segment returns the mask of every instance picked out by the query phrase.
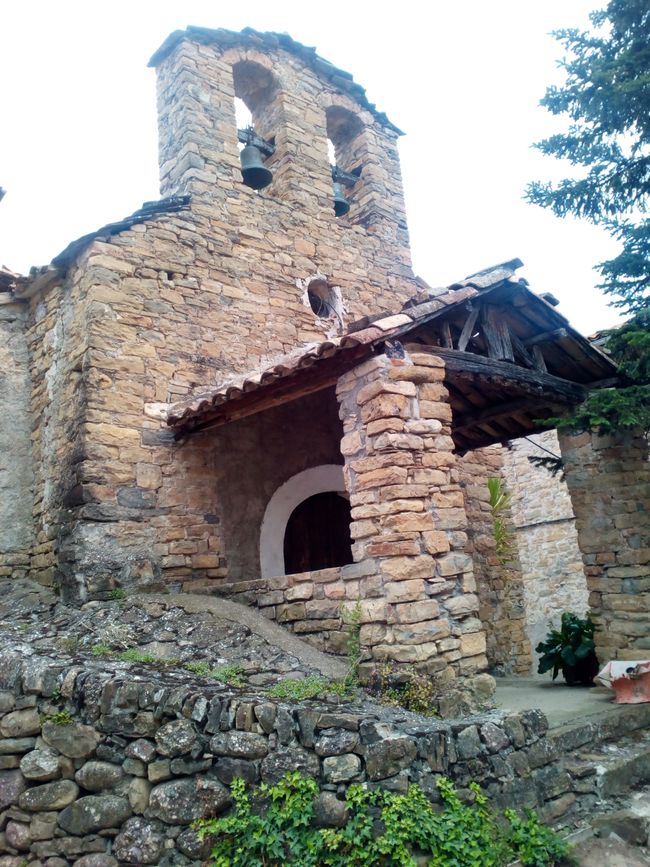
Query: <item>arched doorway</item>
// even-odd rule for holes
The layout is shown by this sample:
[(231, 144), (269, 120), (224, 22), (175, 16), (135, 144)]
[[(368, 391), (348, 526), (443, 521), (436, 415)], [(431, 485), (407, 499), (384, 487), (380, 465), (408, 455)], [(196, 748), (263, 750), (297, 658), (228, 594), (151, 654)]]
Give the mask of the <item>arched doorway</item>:
[[(260, 573), (262, 578), (266, 578), (293, 573), (285, 567), (284, 544), (286, 529), (293, 512), (304, 502), (319, 494), (325, 493), (338, 495), (347, 502), (342, 505), (349, 510), (342, 465), (326, 464), (304, 470), (289, 479), (276, 490), (267, 505), (260, 531)], [(349, 540), (350, 519), (348, 510), (346, 536)]]
[(291, 514), (287, 523), (284, 540), (285, 573), (290, 574), (347, 565), (352, 562), (350, 526), (351, 516), (349, 499), (334, 491), (329, 491), (310, 496), (297, 506)]

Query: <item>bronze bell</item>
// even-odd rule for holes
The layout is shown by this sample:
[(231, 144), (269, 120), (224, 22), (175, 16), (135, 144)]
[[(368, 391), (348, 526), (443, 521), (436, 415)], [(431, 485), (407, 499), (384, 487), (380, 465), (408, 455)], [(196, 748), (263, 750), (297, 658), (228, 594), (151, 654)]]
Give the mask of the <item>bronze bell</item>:
[(240, 154), (242, 176), (244, 184), (255, 190), (259, 190), (266, 187), (271, 183), (273, 176), (272, 172), (264, 165), (260, 149), (254, 145), (248, 144), (242, 150)]
[(343, 186), (340, 182), (333, 181), (334, 203), (334, 209), (336, 217), (342, 216), (348, 213), (350, 209), (349, 203), (344, 194)]

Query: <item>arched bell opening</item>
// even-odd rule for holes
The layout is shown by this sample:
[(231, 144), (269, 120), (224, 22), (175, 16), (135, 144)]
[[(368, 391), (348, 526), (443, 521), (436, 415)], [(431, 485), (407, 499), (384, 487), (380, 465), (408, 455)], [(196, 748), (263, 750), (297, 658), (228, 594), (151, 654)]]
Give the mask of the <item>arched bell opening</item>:
[(284, 538), (284, 557), (286, 574), (290, 574), (344, 566), (353, 562), (350, 531), (351, 509), (349, 499), (338, 492), (330, 491), (310, 496), (296, 507), (291, 514), (287, 523)]
[(277, 117), (277, 99), (278, 85), (271, 71), (257, 63), (246, 60), (233, 64), (233, 78), (235, 93), (235, 112), (237, 124), (242, 176), (243, 183), (255, 190), (262, 190), (271, 183), (273, 178), (272, 170), (275, 140), (275, 130), (278, 124)]

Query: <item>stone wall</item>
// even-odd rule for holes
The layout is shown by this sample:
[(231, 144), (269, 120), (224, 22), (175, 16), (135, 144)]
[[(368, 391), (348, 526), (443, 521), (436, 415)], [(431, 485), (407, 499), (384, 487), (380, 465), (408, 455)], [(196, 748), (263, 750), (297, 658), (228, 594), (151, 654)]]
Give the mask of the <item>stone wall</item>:
[(650, 467), (647, 439), (639, 431), (627, 431), (602, 437), (594, 432), (575, 435), (561, 434), (560, 441), (567, 481), (576, 518), (576, 526), (585, 569), (591, 614), (596, 623), (596, 652), (602, 665), (611, 659), (645, 659), (650, 645)]
[(11, 303), (4, 293), (0, 293), (0, 577), (23, 577), (29, 566), (32, 537), (33, 477), (31, 447), (31, 389), (29, 355), (24, 333), (25, 305), (21, 303)]
[[(480, 605), (479, 616), (486, 632), (487, 645), (486, 652), (490, 670), (497, 675), (529, 673), (532, 663), (530, 642), (527, 636), (524, 601), (524, 579), (518, 546), (514, 544), (512, 553), (505, 562), (497, 555), (494, 534), (494, 520), (489, 502), (488, 478), (503, 478), (504, 451), (499, 445), (468, 452), (458, 463), (460, 478), (468, 520), (468, 552), (472, 557)], [(513, 518), (508, 510), (500, 515), (510, 525)]]
[[(539, 807), (545, 820), (566, 824), (578, 808), (593, 809), (597, 776), (563, 754), (604, 734), (593, 723), (574, 730), (569, 741), (547, 736), (547, 722), (540, 710), (486, 714), (454, 722), (429, 719), (372, 704), (344, 705), (317, 701), (295, 705), (189, 678), (181, 685), (163, 672), (131, 671), (118, 674), (97, 660), (81, 667), (43, 656), (26, 657), (5, 647), (0, 658), (0, 846), (2, 867), (115, 867), (119, 864), (198, 867), (207, 854), (189, 825), (199, 817), (223, 813), (229, 806), (228, 786), (235, 777), (273, 783), (290, 769), (314, 776), (322, 787), (317, 810), (324, 825), (341, 822), (343, 793), (351, 782), (365, 782), (403, 792), (414, 781), (435, 801), (437, 777), (446, 774), (462, 791), (472, 779), (479, 782), (496, 806)], [(627, 727), (639, 727), (642, 717), (627, 717)]]
[[(31, 301), (27, 326), (33, 361), (33, 384), (36, 545), (31, 569), (44, 581), (59, 577), (67, 598), (78, 600), (107, 593), (116, 585), (178, 583), (192, 574), (196, 581), (229, 577), (222, 529), (232, 517), (205, 505), (215, 501), (214, 445), (220, 437), (205, 434), (203, 450), (191, 443), (175, 445), (162, 420), (166, 405), (341, 331), (339, 316), (319, 319), (308, 304), (307, 287), (312, 278), (340, 296), (345, 324), (368, 313), (395, 309), (422, 289), (412, 275), (393, 127), (319, 76), (295, 54), (277, 49), (270, 54), (182, 42), (160, 65), (161, 169), (165, 193), (189, 191), (193, 198), (188, 210), (145, 221), (111, 237), (96, 238), (70, 268)], [(275, 119), (277, 181), (259, 194), (242, 184), (239, 168), (234, 106), (235, 78), (253, 73), (243, 62), (273, 69), (280, 81)], [(333, 211), (326, 138), (335, 127), (342, 143), (346, 129), (343, 117), (362, 138), (348, 143), (367, 165), (352, 195), (349, 216), (337, 220)], [(239, 572), (256, 561), (252, 557), (232, 565)], [(223, 490), (224, 504), (234, 494)]]
[(511, 510), (523, 575), (526, 616), (526, 634), (533, 646), (544, 639), (550, 624), (558, 626), (562, 612), (570, 611), (583, 616), (588, 609), (587, 585), (575, 527), (575, 519), (567, 484), (542, 467), (537, 467), (528, 460), (529, 456), (548, 456), (548, 452), (559, 456), (560, 448), (556, 431), (548, 432), (513, 441), (504, 453), (504, 478), (513, 497)]

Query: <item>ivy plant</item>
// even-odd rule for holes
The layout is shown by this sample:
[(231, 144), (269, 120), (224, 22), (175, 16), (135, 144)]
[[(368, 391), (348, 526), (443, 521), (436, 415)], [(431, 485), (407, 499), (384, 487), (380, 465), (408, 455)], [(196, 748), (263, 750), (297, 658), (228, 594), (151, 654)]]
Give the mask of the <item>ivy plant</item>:
[(430, 867), (502, 867), (518, 858), (524, 867), (552, 867), (568, 854), (569, 846), (553, 832), (542, 826), (531, 811), (524, 820), (513, 811), (507, 811), (502, 818), (492, 812), (478, 785), (470, 784), (472, 804), (462, 803), (452, 783), (442, 776), (436, 781), (444, 809), (435, 808), (416, 784), (403, 794), (356, 785), (349, 786), (345, 799), (346, 821), (341, 828), (317, 828), (314, 823), (314, 802), (319, 790), (315, 780), (303, 777), (297, 772), (289, 772), (275, 785), (262, 785), (250, 795), (242, 779), (235, 780), (232, 785), (233, 811), (224, 817), (199, 821), (194, 825), (202, 838), (209, 837), (212, 843), (210, 867), (284, 867), (289, 864), (304, 867), (414, 867), (426, 858)]

